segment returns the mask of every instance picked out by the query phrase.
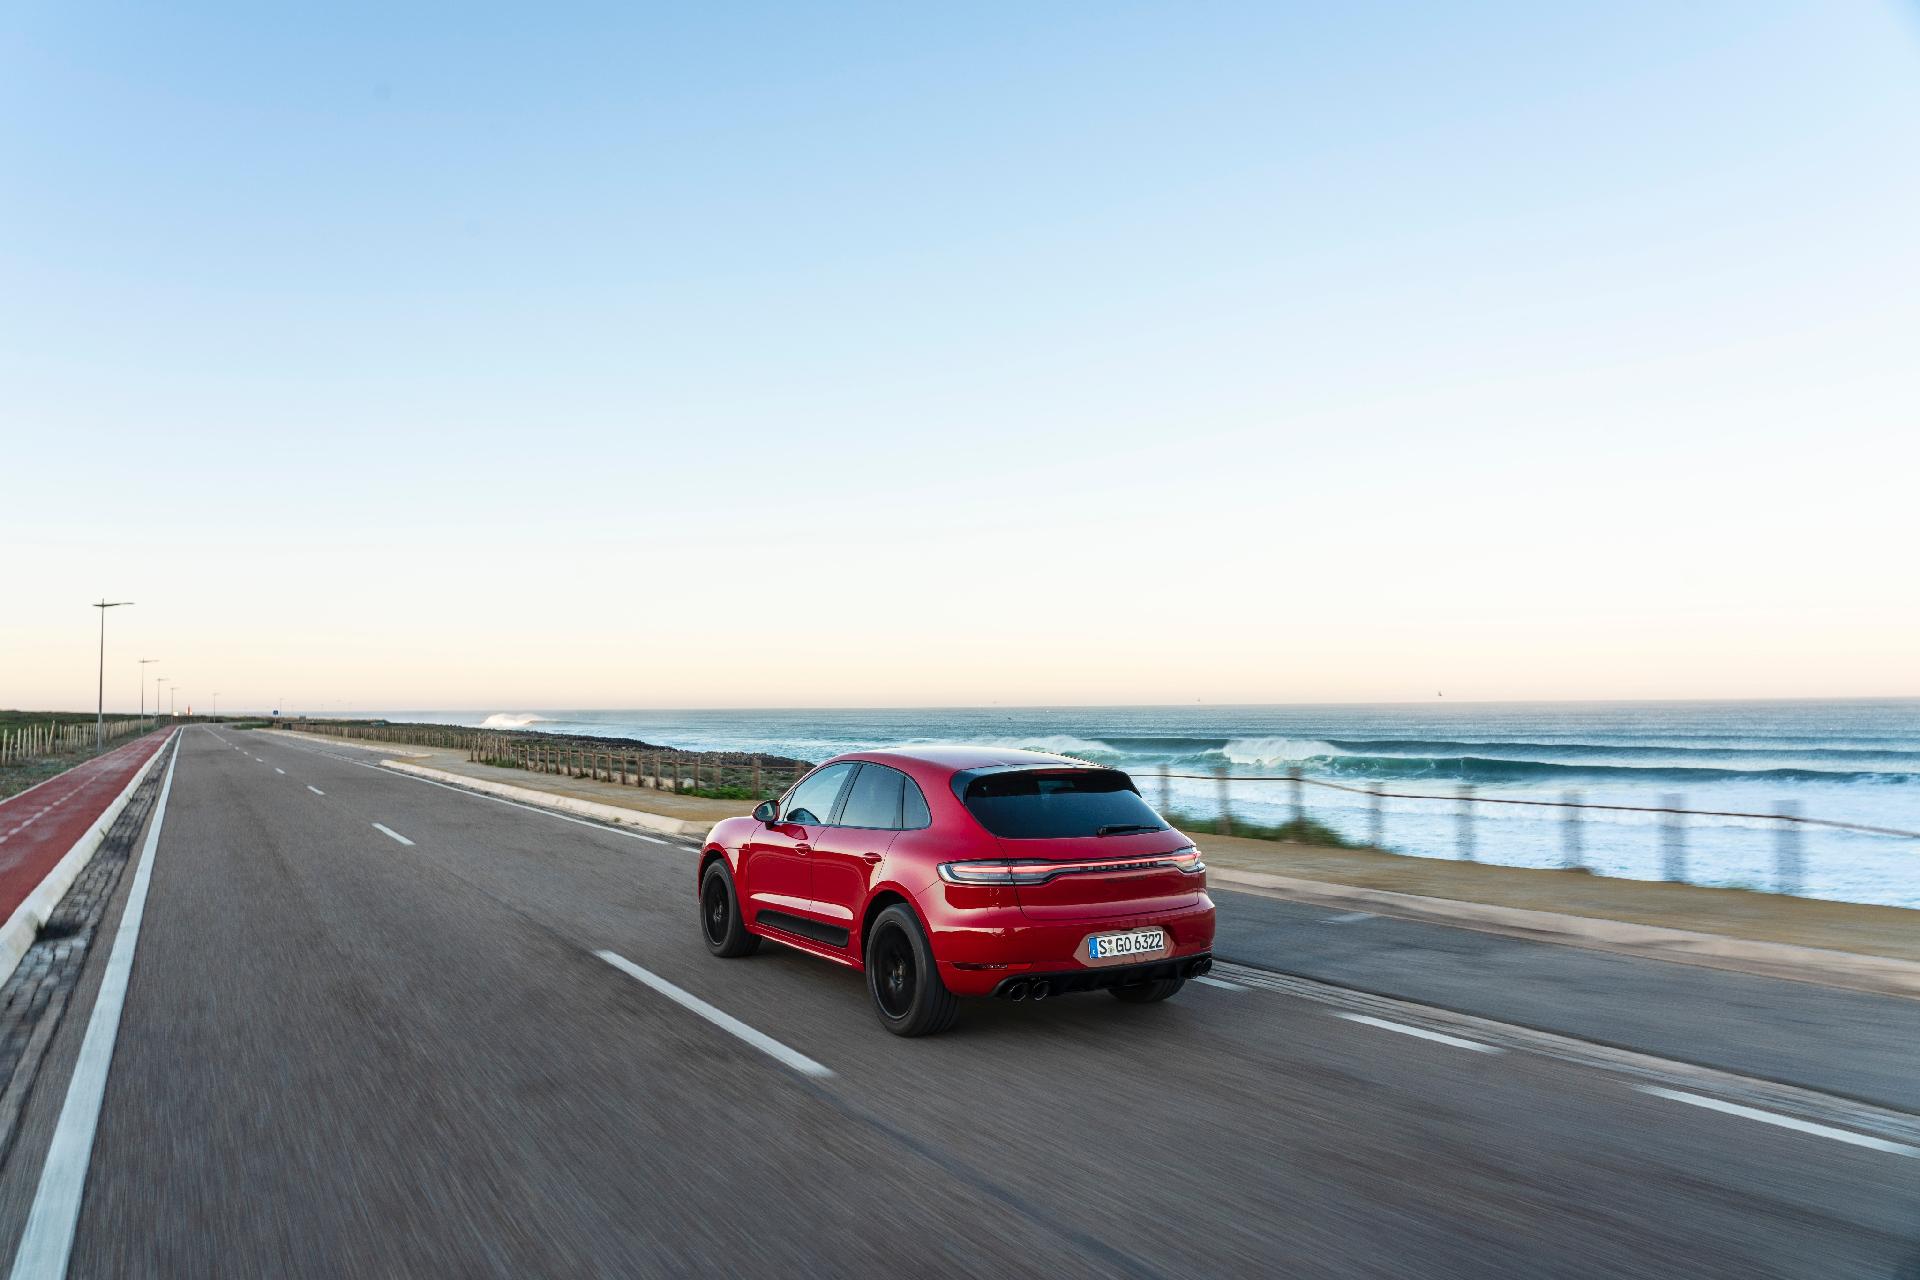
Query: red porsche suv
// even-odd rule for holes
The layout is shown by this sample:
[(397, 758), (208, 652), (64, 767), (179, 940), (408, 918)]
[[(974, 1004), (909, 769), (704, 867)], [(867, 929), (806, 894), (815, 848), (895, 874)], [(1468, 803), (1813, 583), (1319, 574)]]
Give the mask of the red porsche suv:
[(703, 937), (714, 956), (744, 957), (767, 938), (863, 971), (879, 1021), (898, 1035), (921, 1035), (943, 1030), (955, 1020), (958, 997), (997, 996), (1020, 1001), (1100, 988), (1131, 1004), (1164, 1000), (1210, 967), (1215, 918), (1199, 851), (1146, 804), (1128, 774), (1063, 757), (1023, 751), (954, 746), (855, 752), (821, 764), (777, 800), (715, 826), (704, 844), (697, 875)]

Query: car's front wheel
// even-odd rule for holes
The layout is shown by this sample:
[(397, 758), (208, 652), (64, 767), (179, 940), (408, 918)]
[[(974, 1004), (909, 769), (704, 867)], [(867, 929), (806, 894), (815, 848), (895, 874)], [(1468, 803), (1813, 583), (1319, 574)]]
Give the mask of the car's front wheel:
[(758, 949), (761, 939), (746, 930), (735, 888), (724, 858), (715, 857), (702, 876), (700, 899), (702, 934), (709, 951), (717, 957), (731, 958), (749, 955)]
[(877, 1016), (889, 1031), (901, 1036), (918, 1036), (940, 1032), (951, 1026), (957, 1017), (958, 999), (943, 986), (928, 942), (910, 908), (898, 903), (885, 909), (874, 922), (867, 939), (865, 958), (867, 982)]
[(1146, 1004), (1165, 1000), (1177, 993), (1184, 984), (1184, 979), (1176, 977), (1148, 981), (1110, 988), (1112, 996), (1125, 1003)]

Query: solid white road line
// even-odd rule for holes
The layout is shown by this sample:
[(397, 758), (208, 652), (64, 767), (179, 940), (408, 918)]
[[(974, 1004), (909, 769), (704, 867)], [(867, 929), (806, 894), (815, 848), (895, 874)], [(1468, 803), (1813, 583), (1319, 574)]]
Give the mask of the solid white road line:
[(150, 884), (154, 858), (179, 757), (178, 746), (164, 778), (139, 861), (45, 1161), (31, 1210), (10, 1274), (13, 1280), (58, 1280), (66, 1274), (93, 1145)]
[(1451, 1036), (1421, 1028), (1349, 1012), (1337, 1012), (1335, 1016), (1351, 1021), (1464, 1049), (1491, 1054), (1505, 1052), (1500, 1047)]
[(382, 824), (377, 822), (371, 824), (374, 828), (403, 845), (412, 846), (414, 842)]
[(1322, 923), (1350, 923), (1375, 918), (1371, 913), (1359, 912), (1352, 912), (1325, 918)]
[(283, 768), (275, 767), (275, 771), (276, 773), (284, 775), (285, 771)]
[(1705, 1096), (1666, 1089), (1658, 1086), (1635, 1086), (1642, 1092), (1670, 1100), (1879, 1151), (1909, 1157), (1920, 1157), (1920, 1148), (1814, 1123)]
[(306, 789), (317, 795), (324, 796), (326, 793), (318, 788), (308, 784)]
[(1250, 989), (1230, 982), (1205, 976), (1199, 976), (1194, 979), (1197, 983), (1225, 990), (1240, 992)]
[(602, 960), (794, 1070), (811, 1077), (824, 1078), (832, 1076), (833, 1071), (749, 1026), (730, 1015), (612, 951), (601, 950), (595, 953)]

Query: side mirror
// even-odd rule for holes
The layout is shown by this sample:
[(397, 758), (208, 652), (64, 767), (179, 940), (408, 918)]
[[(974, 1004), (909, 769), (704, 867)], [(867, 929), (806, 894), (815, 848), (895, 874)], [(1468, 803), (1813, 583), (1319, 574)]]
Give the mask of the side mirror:
[(778, 813), (774, 801), (764, 801), (755, 808), (752, 813), (753, 818), (764, 825), (772, 825)]

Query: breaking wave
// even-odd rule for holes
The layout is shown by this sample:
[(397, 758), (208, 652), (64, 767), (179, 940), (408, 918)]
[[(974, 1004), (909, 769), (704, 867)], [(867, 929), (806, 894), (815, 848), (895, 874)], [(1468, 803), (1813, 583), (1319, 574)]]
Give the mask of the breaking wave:
[(495, 713), (486, 717), (478, 727), (492, 729), (500, 729), (523, 728), (535, 723), (548, 722), (548, 718), (529, 713)]

